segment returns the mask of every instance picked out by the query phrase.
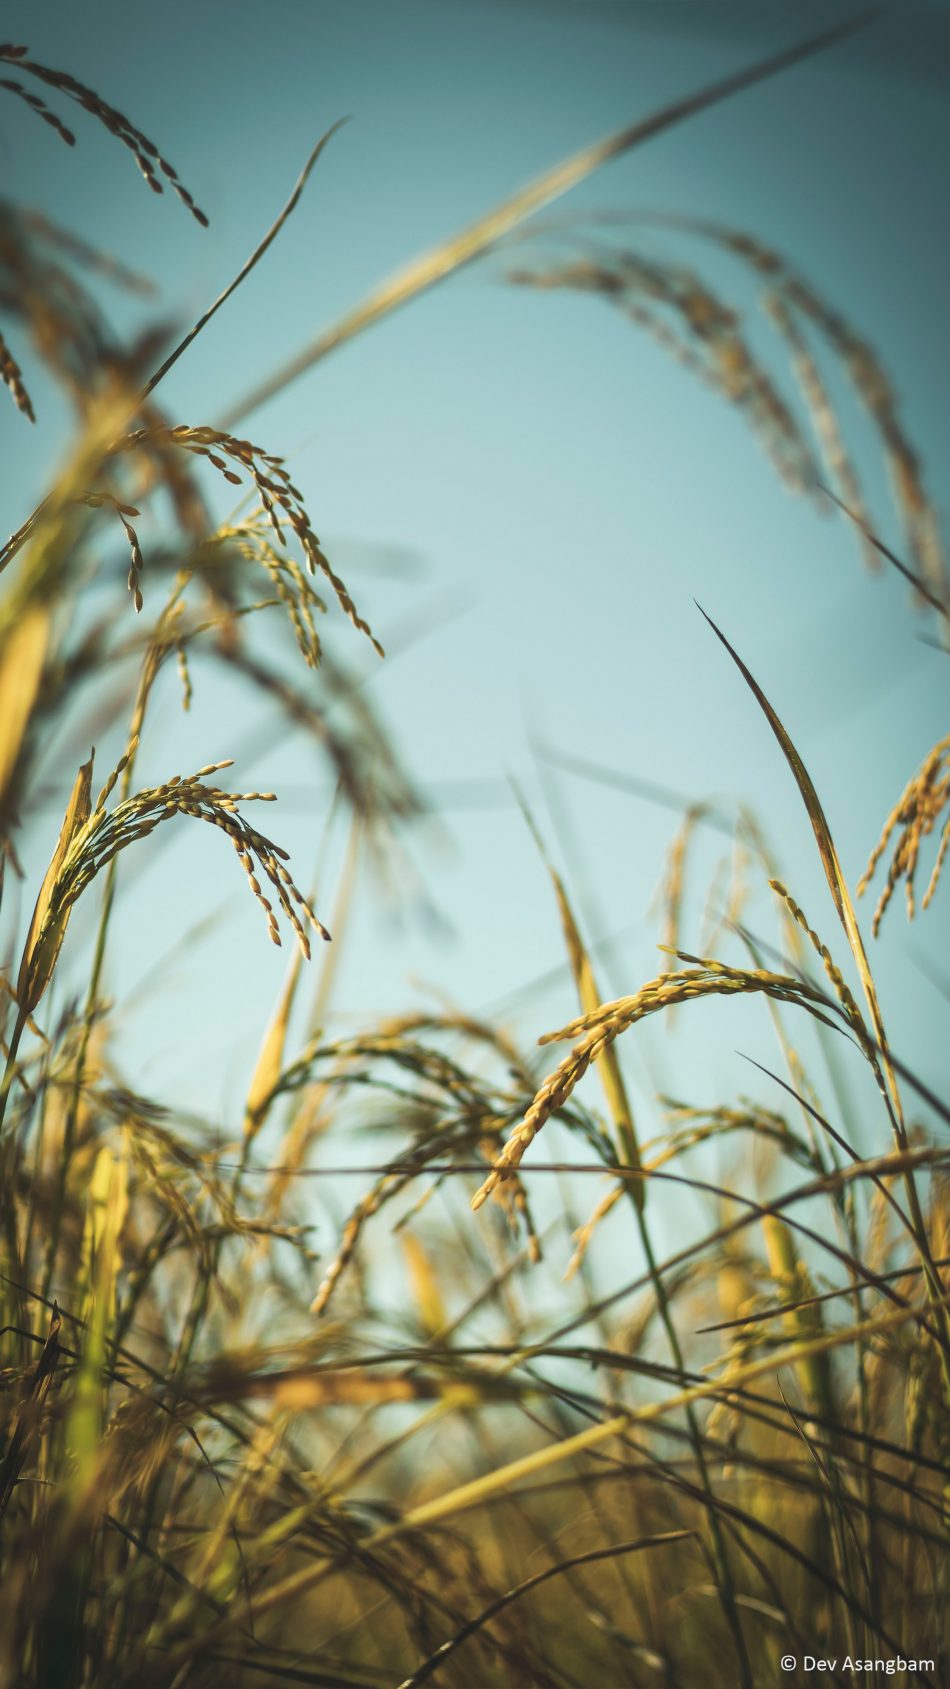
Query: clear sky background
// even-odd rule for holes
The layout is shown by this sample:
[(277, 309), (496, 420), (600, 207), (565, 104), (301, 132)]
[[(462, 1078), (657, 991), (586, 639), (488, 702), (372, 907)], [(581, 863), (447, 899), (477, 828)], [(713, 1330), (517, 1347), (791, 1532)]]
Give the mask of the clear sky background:
[[(497, 256), (372, 330), (246, 420), (251, 437), (286, 455), (329, 553), (392, 654), (382, 666), (336, 613), (333, 651), (360, 669), (410, 771), (441, 814), (410, 841), (439, 923), (396, 909), (367, 883), (345, 939), (334, 1002), (340, 1028), (447, 996), (469, 1011), (502, 1011), (527, 1042), (575, 1012), (551, 891), (506, 782), (520, 780), (597, 940), (606, 994), (630, 990), (658, 970), (656, 922), (646, 914), (676, 817), (669, 811), (562, 773), (541, 780), (530, 737), (686, 794), (754, 803), (791, 886), (840, 958), (844, 951), (799, 796), (761, 714), (693, 603), (698, 599), (734, 642), (784, 718), (820, 791), (852, 884), (904, 782), (946, 727), (947, 663), (896, 575), (866, 576), (849, 528), (784, 490), (745, 423), (617, 314), (590, 298), (512, 288)], [(281, 206), (314, 140), (341, 115), (353, 119), (331, 143), (278, 244), (161, 388), (172, 421), (208, 423), (395, 267), (454, 231), (573, 150), (845, 13), (835, 6), (448, 0), (163, 4), (5, 4), (4, 33), (92, 85), (159, 142), (212, 220), (202, 232), (172, 198), (149, 195), (121, 150), (78, 112), (72, 153), (13, 99), (0, 106), (0, 173), (9, 196), (35, 205), (155, 277), (161, 315), (186, 325), (234, 274)], [(946, 504), (948, 12), (941, 4), (906, 4), (844, 44), (706, 113), (603, 170), (561, 204), (561, 211), (659, 211), (717, 219), (781, 249), (883, 355), (939, 508)], [(126, 859), (108, 983), (124, 1011), (126, 1076), (142, 1091), (191, 1102), (232, 1128), (288, 955), (273, 951), (232, 856), (212, 832), (182, 827), (163, 849)], [(283, 800), (265, 819), (306, 882), (323, 833), (330, 789), (315, 753), (199, 664), (194, 712), (183, 718), (169, 673), (142, 750), (143, 783), (232, 754), (237, 786), (273, 785)], [(699, 1103), (757, 1088), (737, 1047), (771, 1063), (776, 1051), (764, 1009), (707, 1004), (626, 1041), (639, 1098), (661, 1087)], [(935, 1084), (946, 1078), (940, 998), (921, 970), (944, 956), (949, 886), (912, 929), (896, 904), (878, 946), (883, 999), (895, 1046)], [(65, 451), (69, 424), (48, 384), (34, 379), (40, 414), (35, 438), (10, 405), (2, 414), (4, 523), (15, 528), (43, 487), (51, 443)], [(691, 262), (749, 316), (755, 345), (768, 347), (744, 272), (694, 241), (654, 230), (638, 236), (641, 251)], [(51, 842), (91, 724), (79, 715), (48, 755), (51, 806), (33, 816), (34, 838)], [(882, 536), (901, 538), (878, 451), (850, 400), (842, 412)], [(700, 847), (683, 937), (694, 944), (720, 841)], [(77, 916), (66, 953), (80, 982), (93, 907)], [(331, 910), (343, 839), (327, 857), (320, 911)], [(174, 949), (209, 909), (218, 915), (198, 949)], [(94, 724), (103, 769), (124, 739)], [(766, 893), (749, 914), (758, 931), (774, 938)], [(118, 299), (114, 314), (131, 327), (147, 315)], [(116, 546), (116, 616), (129, 615)]]

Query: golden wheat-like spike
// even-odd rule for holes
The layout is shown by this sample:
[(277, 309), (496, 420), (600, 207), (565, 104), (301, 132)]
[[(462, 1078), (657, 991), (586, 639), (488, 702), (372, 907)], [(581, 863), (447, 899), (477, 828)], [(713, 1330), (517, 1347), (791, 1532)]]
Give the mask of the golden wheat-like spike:
[(37, 116), (49, 125), (69, 147), (74, 146), (76, 138), (73, 133), (39, 96), (33, 93), (17, 80), (10, 78), (0, 78), (0, 87), (17, 96), (33, 110)]
[(592, 1063), (626, 1030), (651, 1015), (684, 1002), (713, 995), (763, 994), (780, 1001), (801, 1005), (820, 1018), (824, 1018), (824, 999), (803, 981), (764, 970), (740, 970), (710, 958), (699, 959), (679, 951), (680, 958), (696, 965), (675, 973), (663, 973), (644, 985), (635, 995), (604, 1004), (594, 1014), (584, 1015), (538, 1040), (542, 1044), (574, 1038), (578, 1040), (571, 1052), (545, 1080), (519, 1126), (513, 1131), (491, 1173), (472, 1200), (472, 1207), (478, 1209), (510, 1170), (520, 1164), (524, 1154), (548, 1119), (562, 1108)]
[(252, 479), (278, 547), (284, 545), (284, 525), (288, 526), (298, 541), (310, 573), (321, 573), (329, 581), (340, 605), (354, 627), (368, 638), (380, 656), (385, 653), (369, 625), (359, 613), (346, 587), (329, 562), (314, 531), (301, 494), (280, 459), (249, 440), (205, 425), (194, 427), (182, 423), (171, 427), (158, 425), (129, 432), (114, 448), (115, 453), (130, 453), (147, 446), (152, 449), (175, 448), (205, 458), (230, 484), (242, 484), (242, 472)]
[(40, 893), (23, 954), (17, 992), (23, 1013), (32, 1013), (50, 980), (73, 906), (98, 872), (133, 842), (148, 836), (160, 823), (178, 815), (190, 815), (222, 830), (230, 838), (247, 876), (252, 892), (263, 907), (272, 941), (281, 944), (277, 915), (256, 877), (255, 866), (260, 868), (274, 889), (281, 909), (292, 928), (304, 957), (310, 958), (310, 943), (298, 909), (323, 940), (330, 937), (283, 864), (287, 853), (251, 825), (237, 810), (242, 801), (273, 800), (274, 793), (234, 793), (206, 784), (209, 777), (231, 765), (230, 759), (208, 764), (189, 777), (176, 775), (158, 787), (140, 791), (107, 811), (106, 803), (134, 748), (135, 740), (104, 787), (96, 807), (92, 807), (90, 791), (92, 760), (80, 770), (58, 845)]
[(23, 1014), (30, 1014), (35, 1010), (49, 983), (65, 935), (66, 912), (59, 909), (60, 879), (74, 841), (83, 831), (91, 813), (91, 785), (94, 751), (88, 761), (80, 767), (76, 777), (56, 847), (39, 892), (24, 947), (17, 984), (17, 997)]
[(201, 548), (200, 561), (212, 562), (220, 557), (224, 562), (231, 551), (264, 570), (280, 602), (286, 610), (299, 649), (309, 667), (319, 668), (324, 654), (314, 621), (314, 613), (325, 614), (328, 606), (315, 590), (311, 579), (301, 568), (292, 554), (279, 550), (273, 542), (273, 529), (262, 508), (240, 523), (222, 526)]
[[(533, 1266), (542, 1260), (541, 1246), (534, 1222), (527, 1190), (523, 1181), (515, 1170), (507, 1181), (495, 1188), (494, 1199), (504, 1214), (512, 1237), (517, 1237), (522, 1227), (526, 1235), (528, 1259)], [(494, 1135), (481, 1138), (478, 1147), (489, 1166), (497, 1150), (498, 1138)], [(432, 1194), (431, 1188), (425, 1197), (426, 1201)]]
[(770, 887), (782, 902), (794, 921), (806, 935), (814, 950), (821, 960), (826, 974), (847, 1016), (866, 1048), (870, 1048), (871, 1040), (861, 1012), (841, 972), (823, 941), (809, 923), (801, 908), (778, 879), (772, 878), (769, 882)]
[[(665, 344), (669, 341), (677, 360), (695, 370), (725, 398), (742, 409), (782, 478), (799, 491), (813, 486), (818, 472), (806, 441), (792, 413), (765, 367), (753, 354), (742, 333), (736, 312), (724, 304), (698, 275), (680, 265), (650, 261), (635, 252), (609, 250), (601, 262), (587, 258), (539, 272), (513, 271), (510, 280), (546, 289), (568, 288), (600, 295)], [(657, 309), (671, 314), (682, 327), (682, 333), (657, 334)], [(684, 358), (683, 348), (692, 348)]]
[(144, 566), (144, 561), (137, 533), (130, 519), (140, 514), (138, 507), (122, 503), (110, 493), (97, 491), (84, 494), (80, 502), (95, 510), (106, 505), (113, 510), (123, 529), (129, 546), (130, 562), (127, 582), (136, 613), (140, 613), (143, 607), (143, 597), (140, 587), (141, 573)]
[(919, 459), (901, 419), (897, 396), (883, 363), (871, 345), (860, 336), (840, 311), (829, 305), (814, 286), (803, 278), (781, 253), (746, 234), (704, 219), (676, 216), (647, 219), (696, 234), (726, 248), (768, 281), (770, 295), (779, 299), (779, 310), (790, 326), (792, 339), (796, 339), (796, 315), (814, 326), (838, 360), (876, 428), (910, 546), (924, 578), (942, 604), (946, 594), (946, 565), (936, 512), (925, 488)]
[(937, 854), (927, 889), (922, 900), (922, 909), (928, 908), (936, 889), (944, 864), (950, 840), (950, 816), (948, 816), (943, 825)]
[[(907, 784), (900, 798), (888, 816), (856, 889), (859, 896), (866, 891), (893, 838), (897, 835), (884, 884), (872, 920), (872, 932), (876, 936), (894, 891), (902, 878), (905, 882), (908, 918), (912, 919), (915, 912), (914, 882), (921, 845), (926, 837), (933, 832), (942, 812), (950, 800), (950, 739), (950, 734), (936, 744)], [(946, 857), (947, 845), (947, 828), (944, 822), (936, 858), (923, 901), (923, 907), (928, 907), (934, 895)]]
[(324, 1313), (336, 1286), (355, 1254), (363, 1229), (389, 1195), (408, 1182), (412, 1175), (386, 1175), (361, 1201), (345, 1224), (337, 1252), (327, 1269), (311, 1305), (311, 1312), (318, 1316)]
[(858, 478), (844, 441), (836, 412), (806, 338), (781, 292), (771, 289), (764, 297), (763, 306), (788, 349), (804, 400), (811, 418), (816, 438), (830, 477), (855, 515), (864, 561), (871, 572), (878, 573), (882, 566), (880, 555), (868, 536), (869, 520)]
[(183, 640), (179, 640), (175, 646), (177, 669), (182, 691), (182, 710), (187, 713), (190, 709), (193, 696), (193, 690), (191, 676), (191, 671), (185, 644)]
[(124, 753), (117, 764), (108, 777), (97, 798), (93, 812), (97, 813), (104, 810), (108, 799), (114, 789), (119, 778), (136, 752), (139, 741), (137, 735), (133, 735)]
[[(117, 109), (69, 73), (53, 69), (29, 58), (25, 47), (3, 44), (0, 48), (0, 60), (14, 64), (17, 70), (32, 77), (77, 104), (94, 118), (129, 151), (149, 187), (156, 193), (164, 191), (161, 176), (202, 227), (208, 227), (208, 220), (180, 179), (174, 168), (153, 143)], [(76, 138), (37, 96), (31, 94), (17, 81), (11, 79), (0, 84), (28, 102), (37, 113), (56, 128), (63, 140), (72, 146)]]

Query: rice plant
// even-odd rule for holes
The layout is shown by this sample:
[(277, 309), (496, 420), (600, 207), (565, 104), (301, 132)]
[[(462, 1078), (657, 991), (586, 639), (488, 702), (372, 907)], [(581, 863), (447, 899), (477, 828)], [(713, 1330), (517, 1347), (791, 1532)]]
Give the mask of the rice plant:
[[(526, 809), (578, 1013), (525, 1049), (505, 1020), (450, 1005), (334, 1030), (334, 943), (346, 932), (360, 864), (397, 881), (412, 870), (408, 831), (426, 807), (351, 665), (365, 641), (382, 657), (282, 452), (237, 432), (256, 405), (392, 311), (490, 255), (519, 286), (584, 292), (620, 311), (743, 413), (791, 489), (844, 517), (867, 561), (909, 577), (915, 614), (946, 638), (947, 582), (935, 505), (881, 355), (784, 253), (703, 219), (533, 217), (606, 161), (844, 37), (849, 23), (697, 92), (578, 154), (377, 289), (224, 419), (184, 422), (161, 411), (160, 383), (282, 231), (329, 137), (317, 144), (285, 207), (231, 285), (175, 345), (165, 328), (123, 345), (86, 283), (90, 272), (148, 296), (139, 274), (30, 206), (0, 204), (0, 374), (11, 399), (6, 426), (40, 426), (30, 370), (42, 363), (72, 411), (75, 437), (41, 499), (0, 551), (0, 1339), (0, 1683), (42, 1689), (299, 1682), (357, 1689), (378, 1685), (762, 1685), (778, 1681), (783, 1656), (835, 1658), (826, 1682), (904, 1658), (920, 1683), (947, 1682), (950, 1384), (948, 1110), (892, 1046), (857, 906), (890, 851), (872, 933), (902, 880), (913, 916), (918, 860), (933, 833), (922, 911), (937, 901), (950, 831), (947, 738), (920, 759), (852, 893), (816, 786), (760, 680), (713, 622), (724, 682), (742, 685), (799, 797), (829, 893), (828, 930), (796, 901), (795, 871), (766, 845), (767, 819), (697, 794), (686, 803), (659, 892), (660, 970), (610, 1001), (568, 880), (549, 862), (543, 828)], [(204, 821), (233, 849), (271, 940), (296, 942), (238, 1118), (213, 1120), (146, 1089), (123, 1049), (122, 1005), (106, 989), (118, 924), (136, 919), (122, 877), (189, 821)], [(201, 715), (206, 675), (228, 676), (318, 748), (350, 847), (334, 894), (251, 818), (281, 793), (220, 786), (232, 747), (209, 744), (203, 767), (149, 784), (139, 771), (172, 669), (184, 708)], [(702, 1016), (712, 999), (745, 999), (773, 1024), (781, 1056), (769, 1096), (641, 1098), (626, 1061), (647, 1019)], [(203, 226), (208, 222), (166, 156), (120, 111), (71, 75), (4, 45), (0, 89), (72, 148), (90, 119)], [(903, 527), (902, 555), (878, 539), (833, 390), (843, 371), (867, 411)], [(701, 270), (710, 245), (765, 283), (775, 358), (755, 353), (740, 314)], [(690, 941), (683, 889), (698, 837), (712, 828), (729, 846), (702, 936)], [(84, 759), (55, 784), (56, 825), (44, 835), (45, 748), (81, 733)], [(125, 750), (96, 793), (93, 730), (119, 707)], [(669, 1222), (663, 1192), (702, 1203), (705, 1230), (686, 1241)], [(592, 1264), (608, 1232), (629, 1265), (621, 1287), (603, 1292)], [(839, 1073), (866, 1073), (869, 1116), (856, 1120)], [(225, 522), (212, 518), (210, 486), (224, 480), (237, 501)], [(678, 247), (661, 258), (633, 244), (649, 225)], [(162, 542), (142, 544), (141, 513), (159, 508)], [(714, 1181), (698, 1151), (713, 1146), (725, 1173)]]

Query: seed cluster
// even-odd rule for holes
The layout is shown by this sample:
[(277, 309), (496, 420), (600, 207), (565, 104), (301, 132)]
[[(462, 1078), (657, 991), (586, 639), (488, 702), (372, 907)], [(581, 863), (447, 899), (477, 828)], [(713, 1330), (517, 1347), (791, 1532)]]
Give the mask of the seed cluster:
[[(922, 841), (933, 832), (941, 814), (950, 800), (950, 738), (950, 734), (934, 746), (919, 770), (912, 778), (889, 816), (857, 887), (858, 896), (866, 890), (894, 834), (898, 835), (884, 885), (873, 916), (872, 929), (875, 936), (898, 882), (904, 878), (908, 919), (913, 919), (915, 912), (915, 878)], [(942, 825), (936, 858), (921, 906), (927, 908), (936, 890), (950, 841), (950, 818), (949, 814)]]
[(857, 519), (859, 540), (865, 563), (872, 572), (878, 573), (882, 566), (880, 556), (864, 531), (870, 520), (864, 502), (861, 486), (842, 434), (837, 415), (816, 359), (787, 298), (780, 289), (766, 291), (762, 301), (763, 308), (785, 346), (806, 408), (811, 419), (832, 483), (838, 487), (842, 497)]
[[(201, 225), (207, 227), (208, 220), (181, 181), (173, 167), (152, 142), (118, 110), (68, 73), (52, 69), (28, 58), (28, 47), (9, 44), (0, 44), (0, 61), (14, 64), (18, 69), (75, 102), (97, 120), (129, 151), (149, 187), (156, 193), (163, 192), (162, 175), (177, 196)], [(6, 78), (0, 85), (26, 101), (71, 147), (76, 137), (38, 96), (33, 95), (18, 81)]]
[(869, 1048), (872, 1042), (860, 1010), (841, 972), (823, 941), (809, 923), (803, 911), (780, 881), (773, 878), (769, 882), (771, 888), (782, 901), (795, 923), (806, 935), (814, 950), (821, 960), (828, 978), (848, 1019), (864, 1045)]
[(314, 612), (325, 613), (327, 607), (293, 557), (277, 549), (273, 543), (271, 525), (262, 517), (253, 515), (240, 524), (223, 524), (206, 544), (205, 551), (209, 557), (215, 552), (230, 550), (264, 570), (280, 602), (286, 611), (299, 649), (309, 667), (316, 669), (322, 661), (322, 647), (314, 622)]
[[(519, 284), (545, 288), (563, 288), (593, 293), (608, 300), (638, 325), (647, 329), (680, 361), (744, 411), (783, 479), (798, 490), (814, 484), (818, 470), (802, 431), (765, 368), (753, 354), (742, 333), (736, 312), (724, 304), (694, 272), (679, 265), (660, 265), (630, 251), (612, 252), (601, 262), (584, 259), (541, 272), (517, 272), (510, 278)], [(678, 326), (671, 329), (668, 317)]]
[(137, 614), (143, 607), (143, 598), (140, 586), (141, 573), (144, 562), (137, 534), (130, 520), (140, 514), (137, 507), (119, 502), (113, 495), (102, 492), (92, 492), (84, 495), (81, 502), (95, 510), (106, 505), (114, 510), (124, 530), (130, 551), (130, 565), (128, 577), (128, 585)]
[(579, 1039), (573, 1049), (541, 1086), (520, 1125), (514, 1130), (491, 1173), (473, 1199), (472, 1207), (478, 1210), (502, 1179), (519, 1165), (525, 1153), (548, 1119), (562, 1108), (591, 1064), (617, 1037), (639, 1021), (691, 999), (713, 995), (762, 994), (781, 1001), (797, 1003), (815, 1010), (823, 1001), (818, 992), (799, 979), (762, 970), (739, 970), (714, 960), (694, 958), (679, 951), (680, 958), (696, 964), (681, 971), (663, 973), (644, 985), (636, 994), (603, 1005), (594, 1014), (582, 1016), (538, 1040), (542, 1044), (573, 1038)]
[(205, 426), (198, 427), (158, 425), (137, 430), (124, 437), (115, 452), (132, 452), (143, 446), (153, 449), (165, 446), (180, 449), (207, 459), (229, 484), (242, 485), (242, 472), (251, 476), (279, 546), (284, 544), (284, 523), (290, 527), (302, 548), (310, 574), (321, 572), (330, 583), (342, 608), (353, 625), (367, 636), (380, 656), (383, 651), (367, 622), (361, 617), (343, 582), (332, 568), (314, 531), (300, 491), (290, 478), (282, 458), (268, 453), (248, 440)]
[[(942, 584), (944, 569), (934, 513), (924, 487), (919, 456), (911, 444), (900, 418), (898, 400), (892, 384), (874, 348), (852, 328), (840, 313), (826, 305), (813, 287), (792, 271), (777, 254), (746, 236), (732, 235), (731, 247), (759, 270), (780, 276), (783, 293), (789, 305), (817, 327), (838, 355), (857, 394), (878, 429), (897, 500), (905, 520), (909, 543), (925, 574), (936, 586)], [(850, 496), (842, 483), (844, 497)]]
[(177, 775), (157, 788), (145, 789), (119, 802), (110, 812), (105, 805), (135, 749), (135, 740), (108, 778), (91, 812), (73, 833), (51, 884), (43, 918), (23, 963), (17, 990), (22, 1005), (32, 1011), (48, 983), (49, 957), (55, 958), (72, 908), (90, 883), (123, 849), (152, 833), (157, 826), (177, 815), (191, 816), (221, 829), (231, 840), (254, 894), (265, 912), (270, 938), (279, 946), (281, 939), (274, 903), (264, 894), (257, 870), (268, 883), (276, 902), (293, 929), (303, 955), (309, 959), (311, 946), (304, 922), (327, 941), (330, 936), (295, 883), (286, 865), (288, 853), (249, 823), (238, 811), (238, 804), (276, 799), (273, 792), (232, 793), (208, 782), (210, 777), (232, 764), (230, 760), (209, 764), (187, 777)]
[[(793, 326), (796, 315), (814, 328), (834, 352), (878, 433), (904, 522), (908, 543), (926, 579), (941, 591), (945, 583), (945, 568), (936, 515), (924, 484), (919, 456), (910, 442), (901, 419), (897, 395), (878, 354), (839, 311), (829, 305), (810, 282), (802, 278), (781, 254), (747, 234), (701, 220), (678, 219), (681, 225), (731, 251), (758, 274), (768, 279), (770, 290), (767, 309)], [(819, 410), (812, 412), (819, 435), (825, 432), (829, 468), (837, 474), (842, 496), (861, 515), (863, 503), (852, 467), (842, 460), (840, 444), (828, 440), (830, 409), (815, 392)], [(793, 355), (805, 343), (794, 333), (788, 339)], [(807, 401), (807, 374), (799, 363), (799, 375)], [(864, 551), (870, 563), (874, 549)]]

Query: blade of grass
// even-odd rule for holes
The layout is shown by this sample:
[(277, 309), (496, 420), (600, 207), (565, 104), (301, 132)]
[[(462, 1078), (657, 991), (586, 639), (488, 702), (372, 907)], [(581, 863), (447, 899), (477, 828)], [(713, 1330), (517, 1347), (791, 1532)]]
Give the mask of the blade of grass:
[[(906, 1150), (908, 1141), (894, 1066), (891, 1061), (875, 984), (851, 896), (825, 814), (807, 769), (773, 707), (730, 642), (701, 606), (696, 606), (732, 658), (760, 706), (791, 769), (810, 820), (833, 901), (850, 946), (874, 1028), (886, 1089), (885, 1093), (897, 1146)], [(926, 1273), (928, 1295), (944, 1340), (940, 1345), (941, 1367), (947, 1400), (950, 1404), (950, 1328), (941, 1283), (934, 1265), (919, 1195), (912, 1170), (908, 1169), (903, 1176), (916, 1242)]]
[(234, 278), (197, 321), (150, 378), (143, 389), (141, 397), (144, 401), (193, 342), (208, 323), (244, 281), (267, 251), (296, 207), (316, 162), (331, 139), (349, 119), (343, 118), (334, 123), (314, 146), (285, 205), (261, 241)]
[(371, 292), (366, 299), (230, 408), (222, 426), (231, 427), (277, 395), (319, 361), (377, 321), (426, 292), (492, 248), (505, 235), (537, 211), (571, 189), (604, 164), (700, 112), (836, 44), (883, 15), (883, 7), (865, 11), (724, 78), (577, 152), (457, 235), (411, 263)]

